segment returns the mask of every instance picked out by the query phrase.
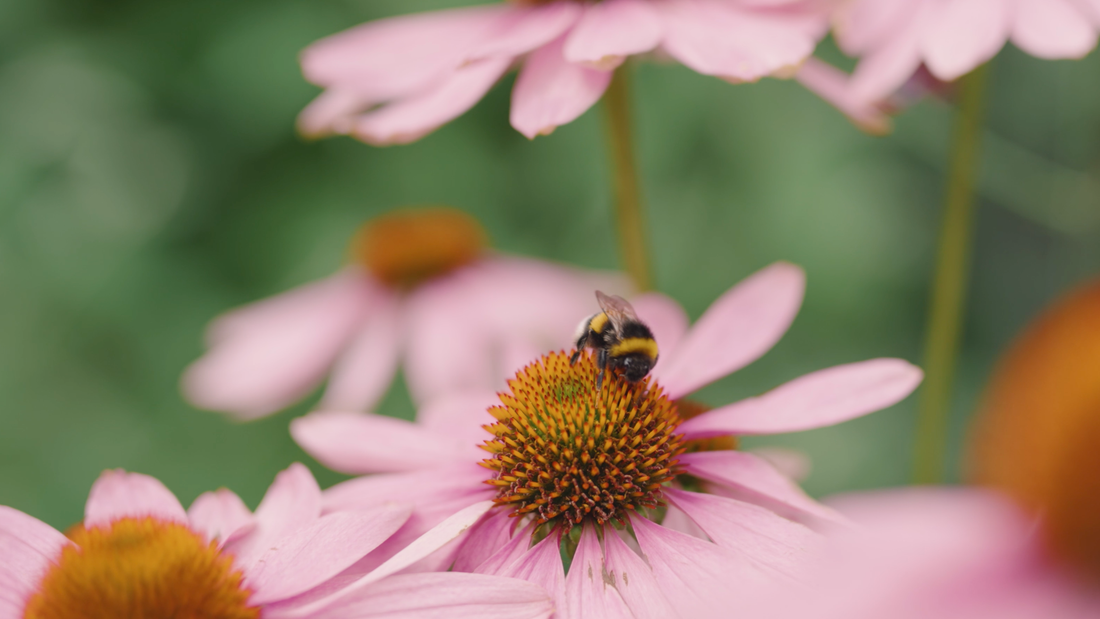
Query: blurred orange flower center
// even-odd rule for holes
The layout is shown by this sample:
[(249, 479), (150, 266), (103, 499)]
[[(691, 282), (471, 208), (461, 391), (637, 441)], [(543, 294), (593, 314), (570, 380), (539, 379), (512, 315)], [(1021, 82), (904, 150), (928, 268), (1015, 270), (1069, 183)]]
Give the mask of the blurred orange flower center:
[(217, 547), (184, 525), (147, 518), (128, 518), (114, 522), (108, 527), (76, 528), (68, 534), (74, 543), (65, 547), (28, 602), (24, 612), (24, 619), (70, 619), (82, 617), (122, 618), (257, 619), (261, 610), (246, 605), (250, 593), (241, 587), (242, 573), (233, 570), (232, 558), (219, 552)]
[(610, 371), (601, 390), (596, 389), (597, 368), (591, 354), (583, 354), (574, 366), (569, 364), (569, 355), (557, 351), (544, 356), (518, 372), (510, 382), (508, 392), (500, 394), (501, 405), (489, 409), (498, 422), (484, 427), (495, 436), (481, 447), (493, 455), (480, 464), (496, 472), (487, 482), (498, 488), (496, 503), (514, 507), (514, 516), (532, 515), (538, 523), (559, 522), (567, 529), (588, 519), (602, 524), (612, 520), (623, 522), (628, 512), (660, 505), (663, 485), (678, 474), (677, 456), (684, 451), (682, 437), (673, 432), (680, 422), (675, 405), (651, 379), (632, 384)]
[(353, 258), (382, 282), (397, 288), (410, 288), (430, 279), (443, 275), (472, 262), (480, 256), (487, 243), (485, 231), (473, 217), (459, 210), (447, 207), (427, 207), (423, 208), (402, 210), (380, 216), (366, 223), (357, 233), (352, 246)]

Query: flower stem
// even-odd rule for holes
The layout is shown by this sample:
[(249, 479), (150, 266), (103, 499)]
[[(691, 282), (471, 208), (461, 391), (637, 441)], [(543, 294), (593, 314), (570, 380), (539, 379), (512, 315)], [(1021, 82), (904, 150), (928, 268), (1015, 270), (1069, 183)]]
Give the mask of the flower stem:
[(639, 184), (633, 141), (631, 120), (629, 67), (624, 64), (615, 70), (613, 77), (604, 97), (604, 103), (607, 119), (607, 131), (612, 172), (621, 259), (638, 292), (652, 289), (652, 278), (646, 240), (646, 227), (642, 208)]
[(919, 400), (914, 476), (916, 483), (937, 483), (942, 481), (946, 454), (951, 390), (958, 352), (970, 260), (973, 214), (975, 201), (974, 188), (979, 166), (987, 67), (982, 66), (960, 79), (948, 182), (926, 336), (924, 361), (926, 376)]

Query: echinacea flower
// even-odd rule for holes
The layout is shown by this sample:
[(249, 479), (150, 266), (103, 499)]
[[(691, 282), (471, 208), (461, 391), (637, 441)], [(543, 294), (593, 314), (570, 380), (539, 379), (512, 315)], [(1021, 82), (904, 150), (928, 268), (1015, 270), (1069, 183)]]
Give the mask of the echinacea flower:
[[(830, 368), (804, 376), (760, 396), (713, 409), (684, 398), (690, 393), (760, 357), (778, 341), (796, 315), (804, 291), (804, 275), (799, 268), (781, 262), (751, 276), (718, 299), (689, 331), (684, 310), (666, 297), (650, 294), (633, 302), (640, 318), (651, 327), (661, 351), (659, 362), (645, 381), (630, 384), (613, 372), (597, 390), (595, 362), (587, 352), (572, 366), (567, 352), (549, 353), (517, 373), (493, 406), (486, 394), (455, 395), (423, 408), (418, 423), (338, 411), (318, 412), (292, 422), (292, 434), (302, 447), (328, 466), (348, 473), (382, 473), (345, 482), (326, 491), (326, 509), (369, 509), (388, 498), (417, 506), (404, 534), (410, 535), (470, 503), (492, 498), (498, 506), (469, 531), (463, 542), (434, 557), (434, 567), (518, 577), (539, 583), (556, 597), (559, 617), (693, 617), (728, 610), (740, 594), (770, 580), (789, 576), (806, 548), (816, 543), (817, 534), (805, 525), (840, 519), (760, 458), (735, 450), (737, 435), (791, 432), (829, 425), (890, 406), (912, 392), (922, 373), (904, 360), (880, 359)], [(566, 573), (558, 547), (573, 558)]]
[(581, 271), (541, 261), (492, 254), (485, 250), (485, 233), (475, 219), (454, 209), (440, 207), (401, 210), (369, 220), (356, 236), (351, 249), (352, 263), (331, 277), (230, 312), (214, 320), (207, 332), (209, 351), (187, 369), (182, 381), (184, 395), (200, 408), (228, 412), (240, 419), (258, 418), (295, 403), (328, 379), (321, 406), (352, 410), (369, 409), (387, 389), (402, 359), (404, 376), (415, 400), (423, 402), (449, 390), (479, 386), (492, 389), (504, 385), (501, 378), (571, 332), (578, 316), (588, 305), (593, 287), (623, 288), (619, 276)]
[(307, 135), (349, 134), (372, 144), (412, 142), (469, 110), (514, 64), (522, 65), (512, 94), (511, 125), (530, 139), (574, 120), (600, 99), (611, 79), (613, 70), (628, 56), (657, 51), (700, 73), (736, 82), (754, 81), (766, 76), (789, 76), (812, 51), (827, 29), (826, 14), (818, 0), (516, 0), (509, 2), (395, 17), (371, 22), (314, 43), (302, 53), (301, 63), (306, 79), (326, 89), (299, 117), (299, 129)]
[[(189, 617), (211, 619), (275, 618), (292, 614), (304, 600), (319, 609), (310, 618), (368, 617), (384, 615), (431, 616), (440, 607), (448, 607), (448, 617), (484, 618), (547, 617), (553, 611), (545, 592), (515, 579), (472, 578), (470, 574), (395, 574), (422, 555), (445, 543), (481, 514), (476, 507), (425, 536), (403, 556), (364, 575), (355, 570), (355, 564), (403, 525), (410, 509), (390, 504), (355, 513), (321, 514), (321, 491), (306, 468), (298, 463), (278, 475), (254, 515), (234, 493), (224, 489), (200, 496), (186, 512), (171, 492), (151, 476), (107, 470), (92, 486), (82, 523), (65, 534), (17, 510), (0, 505), (0, 619), (68, 619), (74, 617)], [(337, 605), (326, 601), (354, 581), (354, 595), (342, 595)]]

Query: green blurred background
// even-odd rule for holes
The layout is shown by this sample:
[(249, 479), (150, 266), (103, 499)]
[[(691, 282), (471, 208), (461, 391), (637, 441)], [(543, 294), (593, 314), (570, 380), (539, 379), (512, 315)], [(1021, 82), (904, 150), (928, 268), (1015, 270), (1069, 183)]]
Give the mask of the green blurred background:
[[(246, 426), (191, 408), (180, 397), (176, 381), (185, 365), (200, 355), (203, 325), (219, 312), (330, 273), (341, 264), (350, 234), (362, 220), (404, 203), (451, 203), (479, 216), (500, 250), (604, 269), (617, 265), (600, 110), (530, 143), (507, 125), (510, 77), (471, 112), (415, 145), (378, 149), (344, 138), (306, 143), (294, 131), (295, 114), (318, 92), (300, 77), (295, 55), (309, 42), (371, 18), (469, 3), (437, 0), (101, 0), (1, 0), (0, 17), (0, 500), (62, 528), (80, 519), (89, 486), (103, 468), (121, 467), (158, 476), (186, 503), (203, 491), (227, 485), (254, 506), (276, 472), (297, 459), (308, 463), (325, 486), (341, 478), (311, 461), (289, 438), (286, 424), (309, 404)], [(800, 263), (810, 276), (805, 306), (787, 337), (759, 362), (703, 391), (701, 399), (719, 404), (756, 393), (814, 369), (880, 355), (919, 360), (951, 119), (950, 106), (926, 100), (901, 116), (891, 137), (871, 138), (795, 83), (774, 80), (736, 87), (677, 66), (642, 65), (636, 73), (637, 132), (658, 288), (679, 300), (694, 318), (738, 279), (778, 259)], [(970, 303), (953, 417), (952, 457), (958, 458), (966, 422), (997, 353), (1042, 305), (1100, 268), (1100, 59), (1044, 63), (1007, 48), (993, 68)], [(915, 398), (893, 408), (839, 427), (746, 442), (805, 449), (815, 464), (806, 486), (814, 495), (906, 483), (909, 475)], [(413, 409), (399, 380), (379, 411), (410, 418)], [(827, 41), (818, 55), (844, 62)]]

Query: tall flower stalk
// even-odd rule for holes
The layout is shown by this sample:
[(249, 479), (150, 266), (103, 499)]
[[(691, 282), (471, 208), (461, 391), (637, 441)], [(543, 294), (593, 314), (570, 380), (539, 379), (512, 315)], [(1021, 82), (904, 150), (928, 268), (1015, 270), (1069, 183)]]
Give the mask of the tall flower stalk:
[(952, 385), (956, 366), (967, 287), (973, 234), (972, 227), (975, 198), (974, 189), (980, 162), (981, 134), (985, 109), (984, 102), (988, 65), (983, 65), (959, 80), (959, 92), (946, 197), (930, 305), (924, 356), (925, 381), (919, 398), (914, 477), (917, 483), (935, 483), (943, 480)]

